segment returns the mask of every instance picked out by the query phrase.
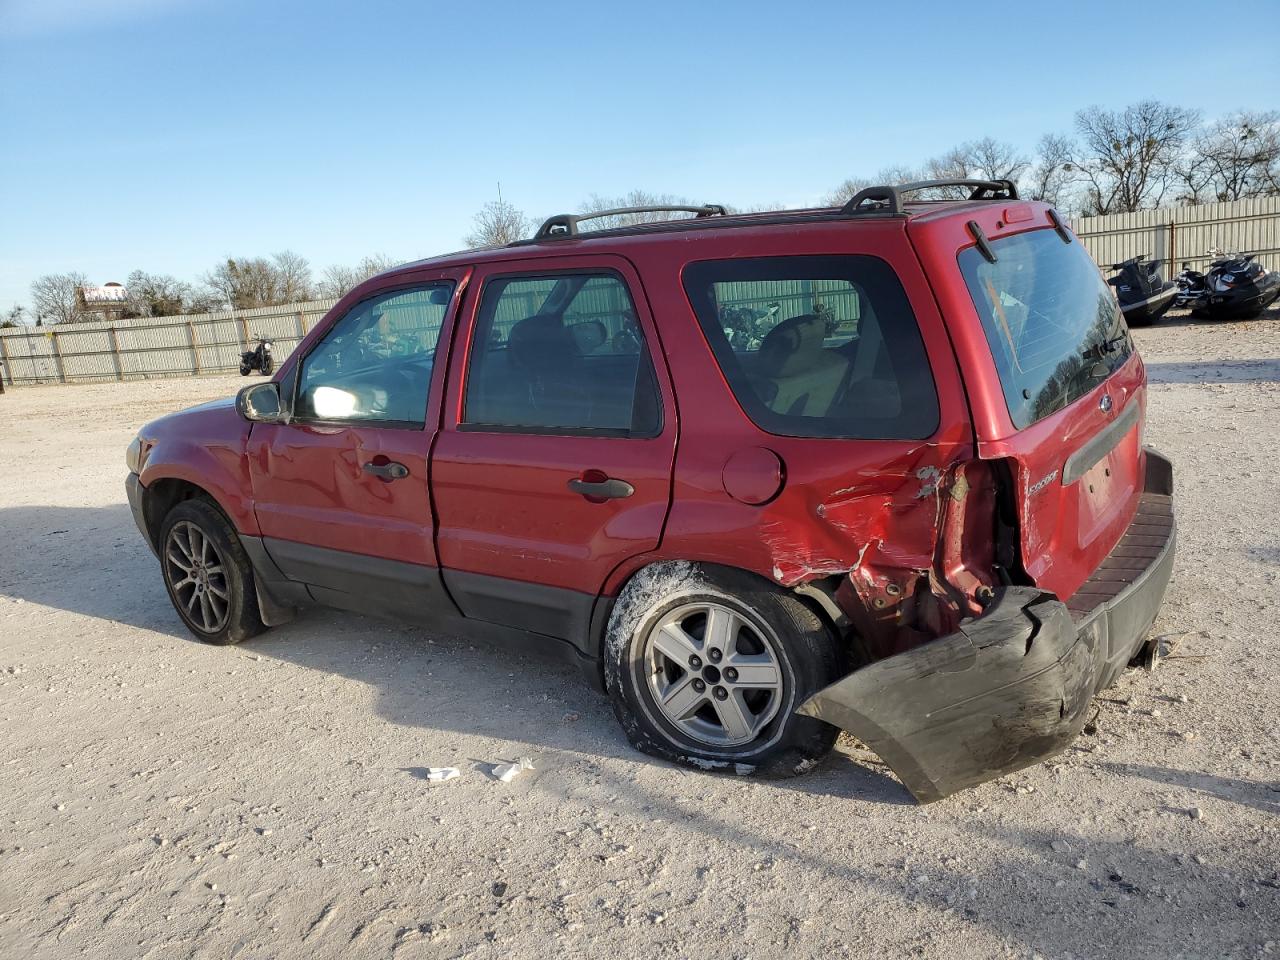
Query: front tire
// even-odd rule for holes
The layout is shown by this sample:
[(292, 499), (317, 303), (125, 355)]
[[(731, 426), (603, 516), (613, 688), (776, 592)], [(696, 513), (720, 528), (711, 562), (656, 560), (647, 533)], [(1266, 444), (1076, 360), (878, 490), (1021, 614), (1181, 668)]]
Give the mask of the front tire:
[(178, 503), (163, 520), (160, 539), (160, 556), (165, 586), (176, 611), (190, 631), (201, 641), (218, 645), (235, 644), (261, 633), (265, 628), (260, 616), (252, 566), (231, 525), (213, 505), (200, 498)]
[(260, 371), (263, 376), (270, 376), (274, 368), (274, 363), (272, 357), (268, 356), (261, 363)]
[(794, 714), (801, 702), (846, 673), (846, 658), (836, 637), (819, 616), (797, 598), (752, 575), (730, 569), (683, 563), (661, 563), (642, 571), (630, 580), (613, 608), (605, 651), (605, 680), (615, 713), (634, 747), (651, 755), (704, 770), (721, 769), (770, 777), (794, 776), (808, 771), (832, 749), (839, 730), (825, 722)]

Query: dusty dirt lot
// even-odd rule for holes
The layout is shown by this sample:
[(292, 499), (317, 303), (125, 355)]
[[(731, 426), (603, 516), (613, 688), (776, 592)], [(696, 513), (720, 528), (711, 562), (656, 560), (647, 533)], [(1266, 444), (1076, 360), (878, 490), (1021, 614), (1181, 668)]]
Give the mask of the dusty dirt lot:
[[(1175, 319), (1137, 334), (1153, 380), (1148, 438), (1175, 460), (1182, 550), (1157, 632), (1182, 635), (1177, 654), (1153, 675), (1132, 671), (1099, 701), (1098, 732), (1052, 762), (921, 809), (874, 758), (850, 746), (804, 778), (778, 784), (682, 771), (631, 752), (604, 702), (568, 667), (468, 641), (344, 614), (314, 612), (237, 649), (201, 646), (183, 631), (125, 505), (123, 451), (136, 426), (158, 414), (235, 390), (238, 378), (20, 389), (0, 398), (0, 710), (0, 955), (7, 957), (771, 957), (1255, 957), (1280, 955), (1280, 647), (1275, 639), (1280, 602), (1280, 315), (1218, 327)], [(531, 756), (536, 769), (505, 785), (488, 776), (491, 763)], [(441, 785), (422, 779), (425, 766), (460, 766), (463, 777)]]

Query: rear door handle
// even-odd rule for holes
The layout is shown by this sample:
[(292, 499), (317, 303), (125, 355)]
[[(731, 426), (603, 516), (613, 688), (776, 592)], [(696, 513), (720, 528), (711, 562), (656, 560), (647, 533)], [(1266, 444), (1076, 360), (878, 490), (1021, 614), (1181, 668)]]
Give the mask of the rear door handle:
[(626, 481), (614, 478), (596, 479), (596, 476), (604, 476), (597, 471), (588, 471), (592, 479), (578, 478), (573, 478), (568, 481), (567, 485), (570, 491), (581, 495), (589, 500), (600, 502), (611, 499), (618, 499), (630, 497), (634, 492), (634, 487)]
[(409, 476), (410, 470), (403, 464), (395, 461), (382, 464), (371, 462), (365, 463), (362, 468), (365, 473), (386, 481), (404, 478)]

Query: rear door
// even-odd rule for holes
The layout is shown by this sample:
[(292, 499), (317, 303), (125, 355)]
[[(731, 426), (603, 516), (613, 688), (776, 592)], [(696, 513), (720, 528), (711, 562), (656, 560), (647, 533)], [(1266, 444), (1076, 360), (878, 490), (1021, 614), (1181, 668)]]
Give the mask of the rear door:
[(305, 352), (281, 377), (282, 390), (291, 397), (292, 415), (288, 424), (254, 424), (248, 444), (248, 458), (257, 518), (268, 554), (288, 579), (307, 584), (315, 598), (336, 606), (404, 616), (451, 610), (436, 565), (427, 458), (438, 418), (444, 361), (458, 294), (468, 272), (456, 269), (393, 277), (344, 310), (321, 336), (305, 345)]
[(452, 597), (467, 616), (565, 639), (585, 638), (592, 608), (610, 572), (625, 559), (657, 547), (669, 505), (676, 434), (675, 407), (653, 324), (636, 272), (625, 258), (601, 255), (544, 259), (532, 265), (493, 264), (479, 269), (472, 281), (466, 322), (455, 345), (444, 420), (432, 457), (432, 491), (438, 515), (437, 543), (444, 580)]
[[(1072, 595), (1110, 552), (1128, 527), (1141, 494), (1144, 465), (1141, 440), (1145, 401), (1143, 369), (1114, 296), (1087, 251), (1068, 233), (1066, 239), (1051, 227), (1013, 233), (1005, 227), (1011, 212), (998, 209), (982, 212), (991, 260), (965, 231), (965, 245), (956, 258), (969, 301), (952, 309), (957, 334), (967, 326), (971, 391), (980, 394), (975, 402), (981, 456), (1013, 461), (1023, 562), (1036, 584), (1066, 599)], [(977, 324), (966, 324), (962, 315), (977, 312)]]

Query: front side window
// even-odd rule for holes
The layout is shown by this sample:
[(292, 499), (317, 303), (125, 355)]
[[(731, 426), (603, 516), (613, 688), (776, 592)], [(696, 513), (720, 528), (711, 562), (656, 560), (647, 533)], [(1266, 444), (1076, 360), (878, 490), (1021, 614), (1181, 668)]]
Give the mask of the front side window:
[(903, 288), (892, 268), (880, 258), (853, 255), (780, 257), (698, 262), (684, 269), (684, 286), (700, 325), (737, 400), (755, 424), (768, 432), (786, 436), (874, 439), (923, 439), (936, 431), (939, 416), (937, 396), (923, 341)]
[(1021, 429), (1075, 402), (1121, 366), (1132, 354), (1132, 346), (1118, 303), (1088, 253), (1079, 242), (1064, 244), (1054, 230), (1046, 228), (991, 241), (995, 262), (989, 262), (975, 246), (960, 252), (958, 263), (982, 323), (1014, 426)]
[(302, 420), (351, 421), (421, 428), (425, 422), (427, 398), (438, 339), (454, 286), (451, 280), (379, 295), (358, 303), (338, 321), (319, 344), (302, 361), (294, 416)]
[(660, 431), (660, 408), (653, 368), (627, 287), (617, 275), (601, 273), (529, 277), (497, 277), (485, 283), (467, 380), (463, 422), (466, 427), (552, 433), (585, 432), (621, 436), (654, 436)]

